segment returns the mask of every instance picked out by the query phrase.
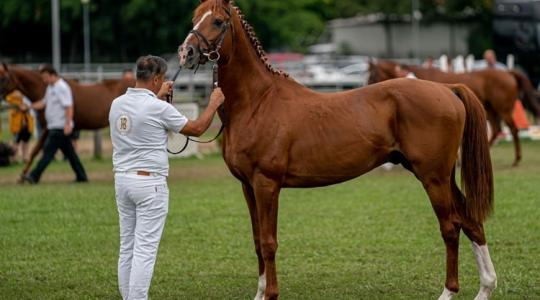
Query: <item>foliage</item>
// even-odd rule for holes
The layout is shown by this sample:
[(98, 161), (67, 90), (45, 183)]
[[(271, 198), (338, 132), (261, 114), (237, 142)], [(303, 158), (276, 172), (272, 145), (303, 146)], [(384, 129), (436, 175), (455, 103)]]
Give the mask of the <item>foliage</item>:
[[(92, 55), (94, 61), (132, 61), (139, 55), (148, 53), (161, 54), (174, 52), (192, 26), (191, 22), (192, 12), (199, 0), (92, 0), (90, 4)], [(350, 17), (359, 14), (378, 12), (389, 14), (409, 14), (411, 10), (411, 1), (379, 0), (237, 0), (236, 3), (243, 11), (259, 36), (265, 48), (273, 50), (282, 50), (303, 51), (318, 40), (325, 28), (325, 24), (329, 19)], [(22, 1), (18, 0), (1, 0), (0, 5), (0, 56), (12, 57), (18, 60), (31, 61), (50, 60), (51, 0)], [(68, 62), (82, 62), (83, 37), (82, 8), (80, 0), (60, 0), (61, 6), (62, 58)], [(436, 18), (441, 16), (454, 17), (466, 14), (480, 16), (486, 21), (483, 26), (489, 26), (489, 13), (492, 0), (419, 0), (421, 10), (425, 18)]]

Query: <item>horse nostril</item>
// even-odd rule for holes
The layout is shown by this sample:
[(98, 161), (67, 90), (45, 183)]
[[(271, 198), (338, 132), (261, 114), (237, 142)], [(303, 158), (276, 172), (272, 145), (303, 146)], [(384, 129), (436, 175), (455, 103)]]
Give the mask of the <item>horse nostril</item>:
[(188, 51), (187, 52), (187, 56), (189, 57), (194, 55), (194, 51), (193, 47), (189, 47)]

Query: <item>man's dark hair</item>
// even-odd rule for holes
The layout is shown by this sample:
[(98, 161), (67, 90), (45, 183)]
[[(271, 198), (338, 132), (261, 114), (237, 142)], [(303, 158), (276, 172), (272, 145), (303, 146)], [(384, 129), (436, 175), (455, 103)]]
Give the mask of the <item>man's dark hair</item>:
[(39, 72), (42, 73), (47, 73), (53, 75), (58, 75), (57, 71), (56, 71), (52, 65), (48, 64), (44, 64), (39, 67)]
[(151, 55), (146, 55), (148, 56), (143, 56), (138, 58), (136, 64), (136, 79), (140, 81), (146, 82), (150, 80), (155, 76), (159, 76), (165, 74), (167, 70), (167, 66), (166, 62), (163, 58)]

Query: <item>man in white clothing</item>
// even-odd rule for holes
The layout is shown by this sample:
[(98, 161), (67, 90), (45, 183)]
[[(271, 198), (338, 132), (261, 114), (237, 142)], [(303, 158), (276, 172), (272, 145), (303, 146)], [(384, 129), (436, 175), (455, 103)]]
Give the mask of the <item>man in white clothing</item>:
[(135, 88), (129, 88), (126, 93), (113, 101), (109, 116), (113, 149), (113, 167), (115, 175), (115, 191), (119, 215), (120, 235), (120, 246), (118, 266), (118, 279), (120, 292), (123, 300), (147, 299), (158, 248), (168, 210), (169, 193), (166, 180), (169, 166), (166, 148), (168, 130), (191, 136), (199, 136), (208, 129), (217, 109), (224, 101), (224, 96), (219, 88), (213, 91), (207, 108), (197, 120), (191, 121), (178, 112), (171, 104), (160, 100), (165, 98), (172, 89), (172, 82), (164, 82), (164, 77), (167, 67), (166, 63), (162, 58), (150, 55), (141, 57), (137, 60)]
[(39, 182), (42, 174), (53, 159), (58, 149), (61, 150), (69, 161), (72, 168), (76, 175), (76, 182), (84, 182), (88, 181), (85, 170), (71, 142), (70, 137), (73, 131), (74, 121), (73, 123), (74, 108), (73, 97), (71, 89), (67, 82), (59, 76), (56, 70), (50, 65), (47, 64), (40, 66), (39, 71), (43, 81), (48, 85), (43, 99), (32, 104), (32, 108), (38, 110), (45, 109), (45, 117), (47, 125), (48, 134), (43, 149), (43, 154), (40, 160), (31, 173), (22, 177), (22, 182), (26, 182), (34, 184)]

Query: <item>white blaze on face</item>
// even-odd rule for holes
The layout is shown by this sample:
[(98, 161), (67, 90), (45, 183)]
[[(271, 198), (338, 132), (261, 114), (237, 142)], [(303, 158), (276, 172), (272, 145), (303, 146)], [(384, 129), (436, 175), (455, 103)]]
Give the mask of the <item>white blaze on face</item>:
[[(185, 62), (187, 57), (187, 43), (192, 36), (193, 34), (194, 33), (190, 33), (186, 38), (184, 42), (181, 47), (181, 50), (179, 54), (180, 60), (180, 65), (184, 65)], [(198, 30), (199, 28), (206, 18), (212, 14), (212, 10), (209, 10), (202, 16), (200, 20), (193, 28), (193, 30)]]

